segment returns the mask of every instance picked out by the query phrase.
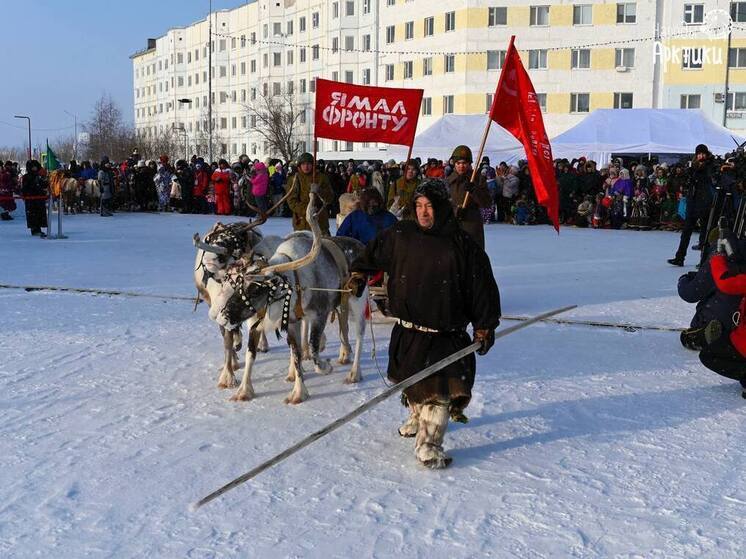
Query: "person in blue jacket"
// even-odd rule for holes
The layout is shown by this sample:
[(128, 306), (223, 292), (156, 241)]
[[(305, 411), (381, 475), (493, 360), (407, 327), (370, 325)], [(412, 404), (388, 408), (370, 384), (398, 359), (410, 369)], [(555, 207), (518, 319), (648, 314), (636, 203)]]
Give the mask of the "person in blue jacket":
[(381, 193), (375, 188), (367, 188), (362, 191), (360, 199), (360, 209), (354, 211), (347, 216), (337, 231), (337, 236), (352, 237), (366, 244), (377, 236), (377, 234), (397, 222), (396, 217), (390, 212), (385, 209)]

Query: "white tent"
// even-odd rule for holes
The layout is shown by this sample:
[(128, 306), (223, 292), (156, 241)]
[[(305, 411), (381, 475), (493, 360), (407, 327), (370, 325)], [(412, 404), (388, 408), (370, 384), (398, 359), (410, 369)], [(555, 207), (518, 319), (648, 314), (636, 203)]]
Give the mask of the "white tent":
[(597, 109), (578, 124), (551, 140), (553, 157), (570, 159), (585, 156), (602, 164), (608, 162), (612, 154), (692, 154), (698, 144), (706, 144), (712, 153), (721, 154), (733, 151), (744, 139), (710, 120), (699, 110), (675, 109)]
[[(475, 159), (477, 155), (487, 121), (487, 115), (454, 115), (450, 114), (442, 117), (423, 132), (416, 136), (413, 151), (412, 157), (420, 157), (424, 162), (429, 158), (435, 158), (447, 161), (451, 156), (454, 148), (459, 145), (468, 145), (472, 150)], [(521, 145), (509, 132), (493, 122), (483, 154), (488, 156), (493, 164), (503, 161), (510, 163), (522, 158), (524, 153)], [(407, 148), (403, 146), (390, 146), (387, 150), (387, 158), (392, 158), (398, 161), (403, 161), (407, 153)]]

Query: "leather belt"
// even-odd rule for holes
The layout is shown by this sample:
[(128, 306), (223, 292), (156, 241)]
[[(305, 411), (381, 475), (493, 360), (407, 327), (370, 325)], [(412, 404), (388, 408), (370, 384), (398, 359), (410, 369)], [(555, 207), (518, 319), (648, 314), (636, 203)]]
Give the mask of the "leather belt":
[(440, 333), (440, 330), (433, 329), (422, 326), (400, 319), (398, 319), (398, 324), (405, 328), (427, 333)]

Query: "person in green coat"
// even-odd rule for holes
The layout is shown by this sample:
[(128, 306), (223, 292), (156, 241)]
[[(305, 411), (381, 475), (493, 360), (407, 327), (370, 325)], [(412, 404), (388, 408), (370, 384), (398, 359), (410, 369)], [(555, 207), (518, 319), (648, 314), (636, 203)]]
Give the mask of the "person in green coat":
[(334, 195), (328, 176), (321, 171), (316, 171), (316, 182), (313, 184), (313, 171), (315, 163), (313, 156), (309, 153), (303, 153), (298, 160), (298, 172), (288, 180), (286, 188), (294, 187), (293, 191), (286, 202), (293, 213), (292, 219), (294, 231), (306, 230), (310, 232), (311, 228), (305, 218), (306, 211), (312, 190), (317, 193), (322, 206), (318, 209), (318, 223), (321, 230), (324, 235), (330, 236), (328, 213), (328, 209), (334, 202)]

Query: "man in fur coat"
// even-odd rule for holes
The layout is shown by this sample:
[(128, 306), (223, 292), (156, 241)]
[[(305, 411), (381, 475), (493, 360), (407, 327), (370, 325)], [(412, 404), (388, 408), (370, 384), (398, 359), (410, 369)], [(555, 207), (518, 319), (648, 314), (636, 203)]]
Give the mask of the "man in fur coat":
[(480, 208), (490, 208), (494, 202), (487, 187), (486, 178), (478, 172), (475, 182), (471, 182), (472, 172), (472, 153), (469, 147), (463, 145), (456, 147), (452, 155), (452, 159), (454, 166), (454, 171), (447, 179), (450, 192), (451, 202), (461, 228), (469, 234), (480, 247), (484, 249), (484, 237), (483, 220)]
[[(428, 179), (418, 186), (412, 198), (414, 221), (400, 221), (380, 233), (367, 245), (365, 253), (351, 265), (352, 275), (347, 286), (356, 293), (362, 293), (368, 275), (383, 269), (388, 275), (387, 288), (391, 313), (399, 320), (394, 326), (389, 347), (388, 378), (394, 382), (401, 382), (435, 362), (469, 345), (472, 341), (466, 330), (470, 322), (474, 329), (474, 339), (484, 343), (478, 353), (484, 355), (494, 343), (494, 329), (498, 326), (501, 314), (499, 293), (487, 255), (470, 236), (461, 230), (454, 216), (447, 184), (442, 179)], [(443, 441), (449, 417), (458, 418), (469, 403), (476, 370), (476, 357), (472, 354), (407, 389), (405, 395), (411, 416), (399, 430), (400, 436), (415, 437), (415, 450), (418, 461), (430, 468), (444, 468), (452, 461), (443, 451)]]

